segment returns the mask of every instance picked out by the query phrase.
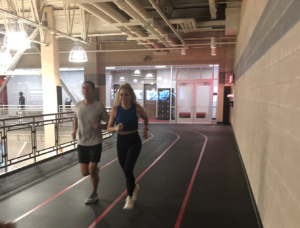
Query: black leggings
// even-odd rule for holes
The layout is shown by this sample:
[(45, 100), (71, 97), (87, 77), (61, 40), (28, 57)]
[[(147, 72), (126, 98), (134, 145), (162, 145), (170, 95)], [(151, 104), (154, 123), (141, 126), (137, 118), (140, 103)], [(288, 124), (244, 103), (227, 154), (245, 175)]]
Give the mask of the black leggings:
[(141, 150), (142, 146), (141, 140), (139, 135), (138, 132), (136, 132), (126, 135), (122, 135), (118, 134), (117, 141), (117, 150), (119, 162), (124, 172), (126, 178), (126, 182), (128, 194), (128, 195), (132, 197), (135, 186), (135, 178), (133, 173), (134, 167), (135, 165)]

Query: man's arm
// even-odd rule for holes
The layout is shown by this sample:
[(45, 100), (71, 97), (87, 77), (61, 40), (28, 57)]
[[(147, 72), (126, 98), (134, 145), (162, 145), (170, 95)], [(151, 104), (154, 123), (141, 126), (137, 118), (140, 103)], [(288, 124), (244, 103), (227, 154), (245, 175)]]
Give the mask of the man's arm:
[(78, 127), (78, 123), (77, 119), (74, 118), (73, 124), (73, 128), (72, 137), (75, 141), (76, 135), (76, 134)]

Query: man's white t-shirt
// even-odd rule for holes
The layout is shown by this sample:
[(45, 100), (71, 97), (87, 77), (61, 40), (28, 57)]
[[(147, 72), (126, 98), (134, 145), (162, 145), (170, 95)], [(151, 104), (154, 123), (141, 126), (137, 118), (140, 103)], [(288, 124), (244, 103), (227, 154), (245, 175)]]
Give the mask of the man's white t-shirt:
[(85, 105), (82, 100), (75, 105), (74, 120), (75, 118), (78, 122), (77, 139), (77, 143), (78, 145), (87, 146), (93, 146), (102, 143), (102, 129), (95, 129), (94, 126), (93, 121), (97, 121), (101, 124), (101, 120), (107, 123), (109, 119), (109, 116), (103, 104), (96, 100), (94, 100), (92, 104), (88, 105)]

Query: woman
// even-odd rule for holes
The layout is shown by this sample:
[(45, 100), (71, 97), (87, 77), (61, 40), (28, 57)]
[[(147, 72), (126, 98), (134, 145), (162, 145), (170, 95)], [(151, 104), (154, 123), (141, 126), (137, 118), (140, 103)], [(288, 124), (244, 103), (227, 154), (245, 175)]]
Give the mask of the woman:
[[(118, 132), (117, 141), (117, 150), (119, 162), (124, 172), (126, 178), (126, 182), (128, 195), (124, 209), (129, 210), (133, 208), (135, 199), (137, 198), (137, 193), (139, 189), (139, 185), (135, 183), (135, 178), (133, 174), (134, 167), (140, 153), (142, 146), (141, 140), (138, 133), (138, 118), (140, 117), (144, 119), (144, 123), (143, 138), (146, 139), (148, 138), (148, 117), (144, 110), (136, 101), (136, 97), (130, 84), (126, 83), (121, 85), (119, 91), (116, 96), (114, 106), (111, 111), (110, 117), (107, 130), (109, 133)], [(117, 126), (114, 127), (115, 121)]]

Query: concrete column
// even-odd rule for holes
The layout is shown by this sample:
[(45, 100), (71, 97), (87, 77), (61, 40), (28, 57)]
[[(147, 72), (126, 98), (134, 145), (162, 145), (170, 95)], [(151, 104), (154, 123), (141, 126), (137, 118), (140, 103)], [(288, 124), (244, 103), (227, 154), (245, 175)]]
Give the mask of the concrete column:
[[(99, 52), (95, 53), (95, 62), (89, 60), (90, 64), (89, 63), (89, 67), (85, 67), (85, 80), (91, 81), (95, 83), (95, 86), (99, 88), (99, 101), (104, 105), (106, 105), (106, 83), (105, 64), (104, 59), (105, 53), (97, 53)], [(100, 45), (95, 45), (96, 50), (100, 50)], [(98, 42), (100, 41), (97, 38), (93, 41)]]
[[(57, 101), (57, 97), (56, 86), (60, 86), (59, 58), (59, 49), (58, 42), (55, 38), (54, 35), (47, 31), (45, 35), (46, 37), (45, 42), (49, 44), (48, 46), (41, 45), (41, 59), (42, 73), (43, 95), (43, 108), (44, 114), (56, 113), (58, 112)], [(51, 147), (55, 145), (54, 125), (51, 124), (44, 127), (45, 141), (45, 147)], [(52, 6), (46, 6), (44, 10), (48, 23), (48, 27), (55, 28), (53, 13), (54, 10)]]

